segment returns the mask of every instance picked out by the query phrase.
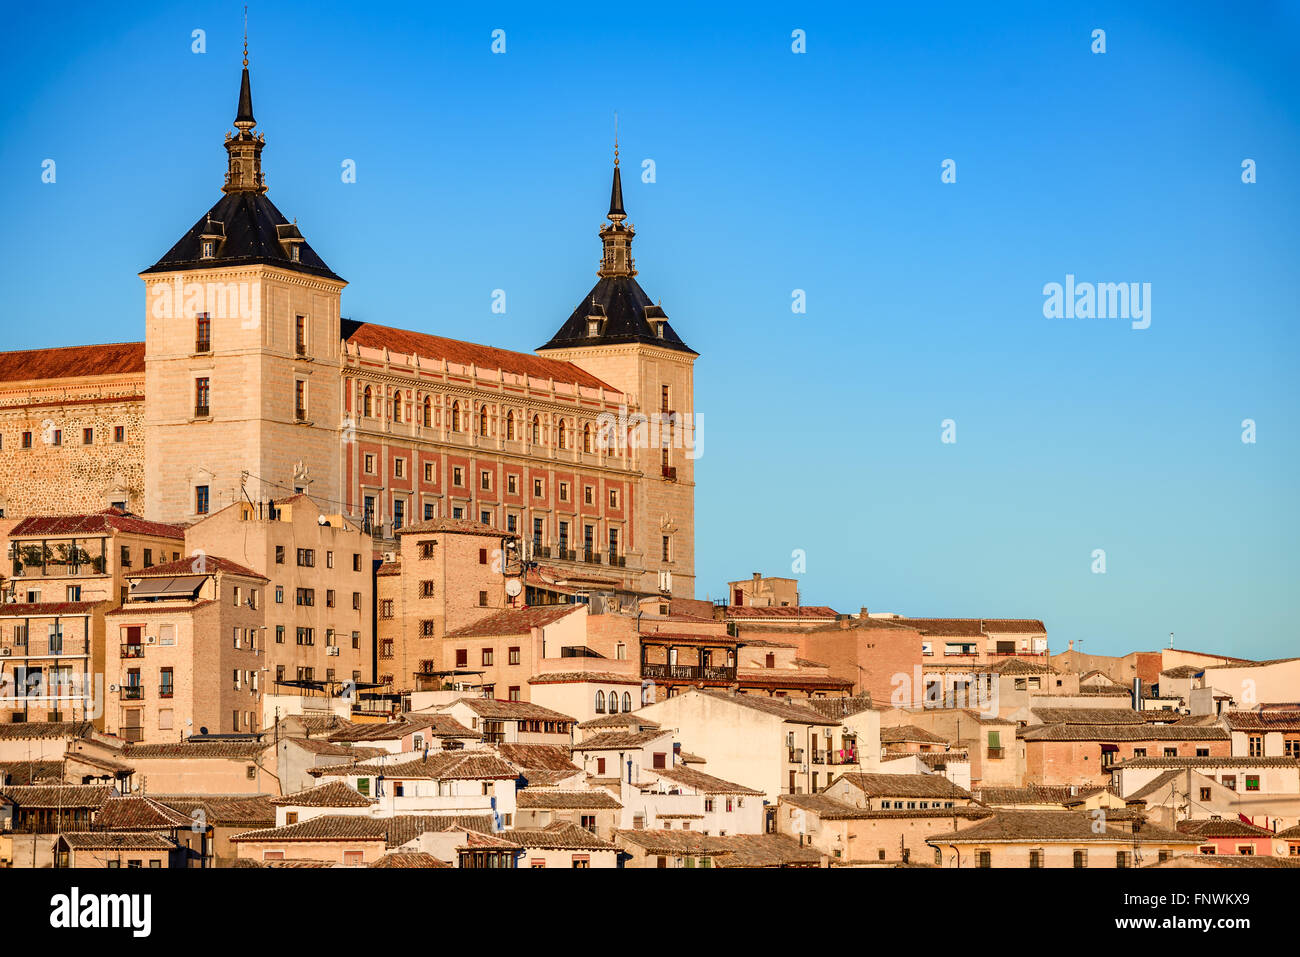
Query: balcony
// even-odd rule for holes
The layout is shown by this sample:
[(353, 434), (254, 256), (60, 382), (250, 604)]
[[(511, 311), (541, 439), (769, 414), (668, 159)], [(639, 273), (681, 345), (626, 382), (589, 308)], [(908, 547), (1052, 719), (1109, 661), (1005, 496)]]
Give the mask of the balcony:
[(590, 564), (602, 564), (602, 556), (600, 552), (587, 548), (583, 548), (581, 561)]
[(301, 423), (307, 421), (307, 410), (301, 407), (295, 408), (295, 421)]
[(989, 747), (987, 753), (988, 759), (995, 760), (1003, 759), (1005, 755), (1004, 749), (1000, 747)]
[(144, 658), (144, 645), (140, 644), (121, 644), (121, 658), (126, 659)]
[(804, 748), (788, 748), (788, 759), (789, 763), (802, 764), (804, 759)]
[(607, 557), (609, 565), (615, 567), (626, 567), (626, 556), (610, 552)]
[(827, 760), (827, 752), (820, 749), (813, 749), (812, 752), (811, 763), (821, 765), (828, 763)]
[(211, 352), (211, 342), (209, 337), (201, 336), (196, 339), (195, 350), (195, 354), (205, 354)]
[(641, 668), (642, 678), (649, 678), (669, 680), (732, 682), (736, 680), (736, 668), (703, 665), (690, 665), (654, 663), (643, 663)]
[(195, 418), (206, 418), (210, 416), (210, 408), (207, 404), (195, 406), (194, 415)]
[(119, 733), (123, 740), (129, 743), (140, 743), (143, 739), (143, 727), (122, 727)]
[(120, 700), (143, 700), (144, 694), (144, 690), (143, 685), (137, 684), (128, 684), (120, 686)]
[(666, 481), (677, 482), (677, 470), (675, 466), (661, 466), (661, 470), (662, 476)]
[(858, 764), (858, 757), (855, 749), (839, 749), (826, 752), (826, 763), (833, 766), (844, 765), (854, 765)]

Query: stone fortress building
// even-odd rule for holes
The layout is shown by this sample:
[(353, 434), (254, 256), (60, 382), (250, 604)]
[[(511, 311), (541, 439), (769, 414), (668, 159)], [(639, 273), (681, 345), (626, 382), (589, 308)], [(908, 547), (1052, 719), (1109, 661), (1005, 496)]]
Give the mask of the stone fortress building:
[(631, 247), (635, 231), (624, 210), (617, 148), (597, 281), (547, 343), (530, 354), (342, 318), (343, 281), (269, 198), (245, 56), (234, 132), (225, 135), (228, 169), (220, 198), (158, 261), (139, 274), (145, 285), (145, 341), (0, 353), (0, 514), (7, 519), (118, 508), (157, 522), (188, 525), (240, 500), (259, 505), (305, 493), (324, 514), (341, 514), (370, 532), (377, 555), (393, 549), (401, 527), (434, 519), (475, 521), (519, 537), (528, 555), (641, 592), (694, 593), (694, 420), (692, 352), (639, 284)]

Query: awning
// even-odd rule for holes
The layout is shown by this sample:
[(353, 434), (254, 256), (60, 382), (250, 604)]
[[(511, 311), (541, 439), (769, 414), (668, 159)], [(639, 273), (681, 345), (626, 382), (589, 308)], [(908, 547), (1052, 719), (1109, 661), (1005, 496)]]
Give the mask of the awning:
[(187, 598), (192, 597), (208, 576), (202, 575), (190, 575), (188, 576), (163, 577), (136, 579), (130, 590), (130, 598), (137, 599), (146, 597), (159, 598), (173, 597), (178, 598)]

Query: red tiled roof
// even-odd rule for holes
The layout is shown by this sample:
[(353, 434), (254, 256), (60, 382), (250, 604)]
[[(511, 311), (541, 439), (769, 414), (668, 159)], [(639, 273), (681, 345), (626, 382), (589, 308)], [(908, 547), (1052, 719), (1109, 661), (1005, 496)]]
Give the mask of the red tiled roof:
[(417, 355), (424, 359), (444, 359), (451, 363), (491, 370), (497, 370), (594, 388), (601, 388), (617, 394), (618, 390), (572, 363), (408, 330), (403, 330), (365, 322), (360, 323), (344, 320), (345, 339), (352, 346), (358, 345), (408, 355)]
[(0, 381), (22, 381), (84, 376), (143, 374), (145, 342), (86, 345), (6, 352), (0, 352)]
[(0, 604), (0, 618), (38, 618), (60, 616), (90, 614), (97, 605), (107, 604), (106, 600), (99, 602), (58, 602), (12, 603)]
[(109, 508), (95, 513), (55, 516), (31, 516), (20, 521), (10, 532), (10, 539), (34, 537), (67, 537), (89, 535), (111, 534), (116, 531), (183, 540), (185, 530), (178, 526), (159, 522), (149, 521), (114, 508)]
[(536, 606), (499, 611), (469, 625), (446, 634), (445, 639), (527, 634), (535, 627), (542, 627), (578, 611), (582, 606), (574, 604)]
[(518, 537), (516, 535), (480, 522), (468, 519), (438, 518), (407, 525), (398, 530), (397, 535), (412, 534), (455, 533), (477, 535), (501, 539)]
[(995, 619), (921, 618), (905, 617), (894, 620), (919, 629), (924, 633), (938, 636), (971, 637), (996, 633), (1001, 634), (1021, 633), (1026, 634), (1046, 634), (1046, 628), (1040, 620), (1032, 619)]
[(237, 563), (214, 555), (204, 555), (198, 557), (182, 559), (151, 567), (138, 572), (128, 573), (126, 577), (133, 578), (170, 577), (206, 574), (217, 572), (232, 574), (269, 581), (264, 575)]
[(727, 606), (724, 613), (727, 618), (776, 619), (834, 619), (838, 617), (838, 612), (828, 606), (781, 606), (765, 607), (743, 606)]

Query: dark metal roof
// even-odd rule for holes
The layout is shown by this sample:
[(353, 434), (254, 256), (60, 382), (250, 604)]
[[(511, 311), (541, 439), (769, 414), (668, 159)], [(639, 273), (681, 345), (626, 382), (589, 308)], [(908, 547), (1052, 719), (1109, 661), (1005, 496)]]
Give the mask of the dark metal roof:
[[(641, 342), (657, 345), (669, 349), (695, 354), (680, 338), (667, 321), (661, 308), (654, 305), (633, 276), (603, 276), (577, 306), (569, 318), (551, 339), (540, 350)], [(593, 309), (593, 303), (604, 310), (600, 335), (590, 336), (588, 330), (588, 316), (602, 316), (600, 311)], [(663, 324), (663, 337), (657, 336), (647, 316), (647, 310)]]
[[(144, 274), (189, 269), (195, 270), (236, 265), (264, 264), (341, 281), (306, 241), (298, 242), (299, 261), (292, 260), (287, 245), (282, 243), (279, 227), (292, 225), (263, 192), (240, 191), (226, 194), (154, 265), (144, 270)], [(210, 232), (209, 221), (223, 224), (226, 238), (218, 243), (215, 258), (202, 259), (202, 236)]]

